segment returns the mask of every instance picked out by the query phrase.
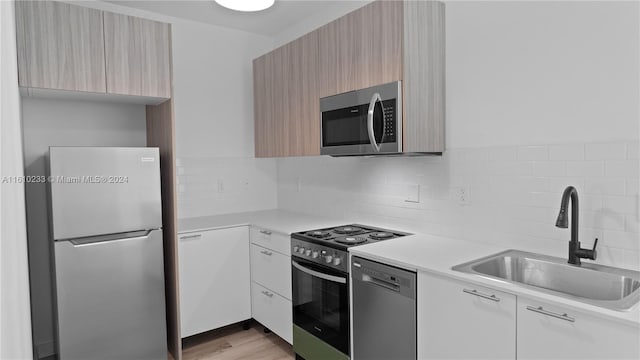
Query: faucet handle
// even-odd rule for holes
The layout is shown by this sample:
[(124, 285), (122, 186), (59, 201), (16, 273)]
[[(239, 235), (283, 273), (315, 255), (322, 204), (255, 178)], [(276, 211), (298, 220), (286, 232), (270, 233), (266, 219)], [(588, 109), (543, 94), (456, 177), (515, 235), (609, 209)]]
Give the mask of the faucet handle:
[(578, 257), (581, 258), (593, 260), (596, 260), (597, 254), (596, 248), (598, 241), (598, 239), (596, 238), (592, 249), (590, 249), (578, 248), (575, 252)]
[(598, 238), (595, 238), (595, 239), (592, 250), (591, 251), (591, 255), (593, 255), (589, 258), (592, 260), (596, 260), (597, 255), (596, 246), (597, 248)]

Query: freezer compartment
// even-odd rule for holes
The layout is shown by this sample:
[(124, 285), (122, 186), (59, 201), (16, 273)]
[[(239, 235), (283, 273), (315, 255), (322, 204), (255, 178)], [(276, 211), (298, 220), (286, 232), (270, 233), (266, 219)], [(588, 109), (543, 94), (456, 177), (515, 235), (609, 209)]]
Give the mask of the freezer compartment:
[(51, 220), (53, 239), (57, 240), (161, 228), (162, 226), (159, 148), (70, 147), (50, 147), (49, 152), (49, 177), (51, 204)]
[(95, 243), (89, 239), (78, 241), (58, 241), (54, 243), (58, 324), (59, 358), (67, 360), (120, 359), (167, 359), (162, 230), (153, 230), (147, 235), (103, 241), (98, 237)]

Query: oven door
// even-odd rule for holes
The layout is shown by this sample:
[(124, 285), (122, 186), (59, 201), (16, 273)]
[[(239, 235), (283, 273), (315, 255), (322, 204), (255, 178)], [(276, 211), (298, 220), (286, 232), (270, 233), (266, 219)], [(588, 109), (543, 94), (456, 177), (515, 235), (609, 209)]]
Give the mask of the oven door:
[(402, 114), (400, 92), (400, 81), (364, 89), (345, 93), (320, 99), (321, 119), (321, 154), (338, 156), (353, 155), (368, 155), (398, 153), (402, 151)]
[(293, 320), (294, 324), (336, 349), (345, 354), (349, 355), (349, 307), (348, 284), (348, 274), (323, 267), (302, 259), (292, 258), (292, 282)]

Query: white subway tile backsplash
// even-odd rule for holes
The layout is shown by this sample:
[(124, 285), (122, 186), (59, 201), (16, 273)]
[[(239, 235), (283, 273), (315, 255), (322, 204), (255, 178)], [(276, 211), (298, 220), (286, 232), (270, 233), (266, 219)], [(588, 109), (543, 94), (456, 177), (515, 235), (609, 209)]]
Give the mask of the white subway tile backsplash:
[(637, 142), (631, 142), (627, 143), (627, 159), (632, 160), (639, 160), (640, 158), (640, 142), (636, 141)]
[(605, 166), (604, 162), (600, 161), (571, 161), (566, 163), (566, 167), (567, 175), (570, 176), (595, 177), (600, 177), (605, 175)]
[(557, 177), (566, 176), (566, 166), (565, 162), (552, 162), (533, 162), (533, 175), (539, 177)]
[(567, 144), (563, 145), (553, 145), (549, 146), (549, 159), (553, 161), (577, 161), (584, 160), (585, 154), (585, 146), (582, 144)]
[(604, 201), (603, 207), (608, 211), (620, 213), (631, 214), (635, 214), (637, 205), (635, 197), (631, 196), (605, 196)]
[[(447, 150), (442, 157), (386, 158), (343, 158), (313, 157), (277, 160), (278, 207), (321, 215), (344, 216), (345, 221), (357, 221), (379, 225), (398, 226), (413, 231), (499, 244), (506, 247), (546, 253), (557, 256), (565, 256), (569, 230), (554, 227), (562, 192), (567, 186), (574, 186), (578, 190), (582, 215), (580, 233), (584, 246), (590, 246), (594, 237), (602, 237), (600, 264), (627, 264), (640, 253), (637, 214), (638, 172), (633, 157), (637, 141), (601, 144), (566, 144), (456, 149)], [(462, 207), (451, 193), (456, 186), (469, 188), (471, 203)], [(419, 203), (406, 202), (407, 189), (419, 183)], [(302, 178), (302, 187), (298, 189), (297, 178)], [(185, 175), (181, 180), (196, 181)], [(193, 197), (180, 197), (194, 202)], [(187, 194), (192, 192), (187, 182)]]
[(586, 179), (585, 186), (585, 191), (587, 194), (604, 195), (624, 195), (626, 186), (624, 178), (611, 178), (601, 177), (599, 178), (590, 178)]
[(489, 160), (492, 161), (504, 162), (509, 161), (513, 161), (517, 160), (517, 153), (518, 147), (496, 147), (489, 149)]
[(602, 210), (600, 211), (580, 211), (582, 225), (586, 227), (598, 229), (625, 230), (625, 221), (624, 214), (615, 213), (607, 211)]
[(627, 148), (626, 143), (622, 142), (618, 142), (614, 143), (594, 143), (585, 145), (585, 160), (608, 160), (625, 159), (627, 156)]
[(640, 231), (639, 232), (640, 223), (636, 215), (627, 214), (625, 217), (625, 231), (632, 233), (634, 233), (637, 235)]
[(531, 161), (535, 160), (540, 161), (544, 161), (549, 159), (549, 150), (547, 146), (526, 146), (522, 147), (519, 147), (517, 153), (517, 160), (526, 161)]
[(637, 195), (640, 191), (640, 179), (638, 178), (630, 178), (626, 179), (626, 194), (632, 196)]
[(637, 178), (639, 174), (639, 162), (636, 160), (610, 160), (605, 162), (605, 170), (606, 176), (617, 177), (630, 177)]

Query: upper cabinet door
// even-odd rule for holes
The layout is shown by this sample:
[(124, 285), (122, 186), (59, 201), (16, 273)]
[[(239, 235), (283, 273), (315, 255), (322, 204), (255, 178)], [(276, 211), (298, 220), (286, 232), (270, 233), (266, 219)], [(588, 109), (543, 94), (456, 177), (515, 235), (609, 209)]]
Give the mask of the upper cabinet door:
[(253, 60), (254, 94), (254, 116), (255, 126), (254, 130), (255, 152), (255, 157), (277, 157), (286, 156), (286, 122), (284, 116), (284, 105), (285, 97), (283, 92), (284, 88), (283, 77), (283, 52), (276, 50)]
[(344, 16), (324, 26), (319, 29), (319, 53), (320, 89), (320, 97), (328, 96), (394, 81), (402, 80), (403, 43), (403, 1), (376, 1)]
[(104, 32), (106, 60), (107, 93), (167, 98), (171, 98), (170, 25), (163, 23), (114, 13), (104, 12)]
[(104, 41), (101, 11), (52, 1), (15, 1), (19, 76), (19, 85), (25, 87), (68, 90), (73, 91), (106, 92), (105, 72)]
[(318, 48), (317, 33), (314, 32), (304, 36), (254, 60), (253, 64), (254, 80), (255, 156), (260, 157), (271, 157), (319, 155), (320, 141), (319, 99), (317, 83), (317, 64)]
[(318, 39), (317, 32), (312, 32), (282, 47), (284, 68), (283, 77), (284, 90), (282, 89), (285, 101), (285, 108), (284, 115), (286, 128), (289, 135), (287, 139), (287, 156), (320, 155), (320, 118), (318, 84)]

